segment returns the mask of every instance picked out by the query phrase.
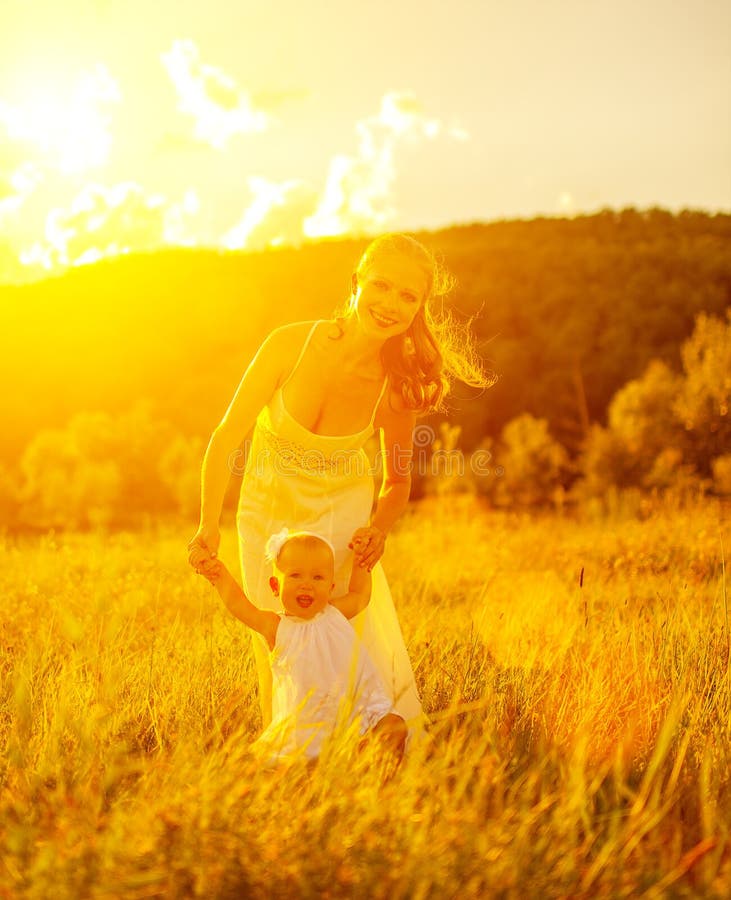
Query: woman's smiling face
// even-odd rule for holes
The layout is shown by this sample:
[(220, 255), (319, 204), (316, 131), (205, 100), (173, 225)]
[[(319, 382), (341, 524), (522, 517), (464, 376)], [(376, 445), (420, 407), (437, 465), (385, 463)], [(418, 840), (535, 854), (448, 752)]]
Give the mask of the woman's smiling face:
[(422, 268), (411, 257), (395, 252), (382, 252), (377, 255), (360, 275), (354, 275), (355, 309), (361, 328), (370, 335), (388, 338), (404, 332), (408, 329), (424, 300), (427, 286), (427, 277)]

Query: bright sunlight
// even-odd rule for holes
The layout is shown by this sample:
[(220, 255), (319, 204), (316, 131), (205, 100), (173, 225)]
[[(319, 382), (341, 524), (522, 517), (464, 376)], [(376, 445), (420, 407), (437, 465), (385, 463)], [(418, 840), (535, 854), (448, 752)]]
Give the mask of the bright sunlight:
[(104, 110), (107, 105), (121, 101), (121, 89), (104, 66), (100, 65), (92, 70), (79, 74), (68, 88), (64, 86), (63, 80), (49, 76), (35, 80), (25, 86), (25, 92), (15, 104), (0, 101), (0, 119), (5, 125), (11, 138), (30, 145), (31, 152), (39, 153), (64, 175), (75, 175), (103, 167), (108, 160), (112, 145), (109, 117)]

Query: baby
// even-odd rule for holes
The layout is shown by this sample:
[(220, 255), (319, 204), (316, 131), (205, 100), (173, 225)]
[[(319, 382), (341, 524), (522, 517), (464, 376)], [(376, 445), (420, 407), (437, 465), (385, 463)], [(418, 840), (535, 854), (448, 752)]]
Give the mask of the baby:
[[(282, 614), (254, 607), (221, 560), (208, 561), (202, 573), (216, 588), (225, 605), (239, 619), (264, 637), (269, 647), (273, 682), (272, 721), (259, 739), (270, 751), (273, 759), (283, 759), (301, 750), (310, 758), (318, 756), (327, 738), (341, 725), (357, 721), (361, 735), (376, 737), (397, 760), (402, 757), (408, 731), (403, 718), (394, 712), (393, 703), (374, 664), (348, 620), (365, 608), (370, 600), (371, 576), (365, 568), (353, 566), (347, 595), (334, 598), (334, 552), (328, 541), (310, 532), (287, 533), (286, 528), (267, 543), (267, 555), (275, 565), (269, 586), (284, 608)], [(193, 549), (190, 562), (197, 567), (196, 553), (205, 556), (205, 551)]]

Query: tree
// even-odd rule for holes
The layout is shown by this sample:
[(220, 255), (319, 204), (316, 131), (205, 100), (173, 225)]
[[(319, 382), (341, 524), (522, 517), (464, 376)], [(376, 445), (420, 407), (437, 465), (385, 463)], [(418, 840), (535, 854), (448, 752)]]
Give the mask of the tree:
[(726, 464), (723, 453), (731, 444), (731, 313), (729, 309), (726, 321), (703, 314), (698, 316), (694, 331), (682, 346), (683, 374), (677, 374), (661, 361), (653, 360), (640, 378), (632, 380), (617, 392), (610, 403), (607, 429), (595, 428), (586, 443), (580, 461), (583, 477), (576, 489), (577, 494), (595, 496), (610, 487), (676, 488), (691, 491), (704, 489), (711, 483), (724, 492)]
[(579, 499), (603, 496), (610, 488), (634, 486), (638, 483), (639, 477), (637, 461), (628, 450), (626, 443), (612, 430), (595, 424), (591, 429), (582, 449), (578, 464), (581, 477), (572, 487), (572, 493)]
[(49, 430), (40, 431), (28, 446), (21, 460), (21, 470), (26, 480), (21, 490), (21, 521), (39, 528), (78, 529), (101, 524), (109, 524), (114, 520), (119, 498), (122, 476), (116, 460), (95, 461), (87, 459), (80, 451), (70, 430)]
[(674, 404), (673, 410), (684, 426), (689, 445), (690, 460), (702, 476), (711, 476), (712, 460), (724, 454), (731, 445), (731, 416), (728, 411), (731, 406), (731, 307), (726, 311), (726, 320), (702, 313), (697, 318), (693, 335), (683, 344), (681, 353), (685, 375), (681, 391)]
[(725, 454), (712, 461), (713, 481), (713, 485), (716, 492), (721, 495), (731, 495), (731, 454)]
[[(35, 527), (81, 529), (101, 524), (118, 526), (135, 524), (143, 514), (157, 514), (171, 512), (181, 500), (160, 475), (160, 468), (175, 445), (176, 436), (170, 425), (154, 416), (148, 406), (141, 404), (122, 416), (113, 416), (104, 412), (81, 413), (73, 417), (63, 429), (46, 429), (35, 435), (20, 460), (24, 481), (21, 490), (21, 520)], [(199, 470), (199, 458), (193, 469)], [(168, 471), (173, 462), (167, 461)]]
[(0, 463), (0, 529), (6, 528), (12, 530), (16, 527), (17, 523), (20, 506), (20, 494), (18, 485), (16, 479), (9, 469)]
[(200, 500), (200, 469), (205, 449), (201, 438), (188, 438), (178, 435), (170, 444), (161, 457), (158, 468), (161, 480), (177, 503), (178, 511), (187, 518), (195, 517), (198, 513)]
[(609, 428), (635, 463), (632, 480), (638, 482), (651, 470), (658, 455), (669, 447), (679, 448), (683, 441), (683, 433), (672, 407), (682, 390), (682, 378), (664, 363), (658, 360), (652, 360), (641, 377), (630, 381), (614, 395), (609, 407)]
[(505, 473), (498, 484), (498, 497), (505, 502), (531, 506), (548, 502), (554, 498), (557, 489), (561, 488), (567, 470), (568, 460), (565, 449), (549, 433), (547, 421), (525, 414), (510, 421), (502, 431), (498, 459)]

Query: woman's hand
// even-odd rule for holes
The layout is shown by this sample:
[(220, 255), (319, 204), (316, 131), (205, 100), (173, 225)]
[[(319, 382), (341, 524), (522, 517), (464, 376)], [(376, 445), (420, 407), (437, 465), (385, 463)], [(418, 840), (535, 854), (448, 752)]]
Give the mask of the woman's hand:
[(220, 579), (224, 568), (223, 563), (217, 558), (211, 558), (206, 551), (196, 545), (192, 549), (189, 554), (189, 562), (195, 568), (196, 572), (206, 578), (214, 587)]
[(188, 545), (188, 562), (198, 572), (205, 571), (212, 561), (216, 558), (220, 542), (220, 533), (217, 529), (201, 526)]
[(348, 546), (353, 549), (356, 557), (356, 563), (370, 572), (383, 555), (386, 535), (378, 527), (371, 525), (366, 527), (360, 528), (355, 531)]

